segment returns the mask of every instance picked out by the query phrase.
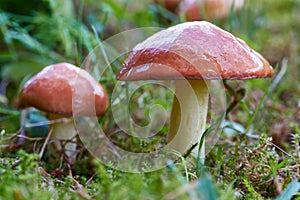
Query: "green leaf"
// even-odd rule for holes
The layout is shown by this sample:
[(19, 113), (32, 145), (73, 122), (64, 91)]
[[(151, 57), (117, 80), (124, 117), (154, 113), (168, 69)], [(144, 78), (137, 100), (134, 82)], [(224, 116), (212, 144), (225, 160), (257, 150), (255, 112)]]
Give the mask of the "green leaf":
[(200, 194), (200, 195), (202, 198), (200, 199), (210, 200), (214, 200), (219, 199), (217, 188), (215, 186), (211, 178), (206, 174), (204, 174), (204, 176), (198, 180), (197, 189)]
[(282, 194), (275, 199), (277, 200), (287, 200), (292, 199), (292, 198), (300, 189), (300, 184), (299, 180), (295, 179), (295, 180), (288, 184), (284, 191), (281, 193)]
[(26, 75), (30, 74), (32, 75), (44, 68), (45, 64), (40, 62), (36, 60), (24, 60), (20, 61), (14, 61), (3, 66), (1, 74), (2, 79), (3, 77), (8, 78), (18, 82), (22, 80)]
[(289, 161), (290, 157), (288, 157), (286, 158), (278, 164), (276, 166), (276, 171), (283, 167), (284, 166), (285, 166), (288, 161)]
[(0, 114), (9, 115), (20, 115), (20, 112), (16, 110), (11, 109), (5, 106), (0, 106)]

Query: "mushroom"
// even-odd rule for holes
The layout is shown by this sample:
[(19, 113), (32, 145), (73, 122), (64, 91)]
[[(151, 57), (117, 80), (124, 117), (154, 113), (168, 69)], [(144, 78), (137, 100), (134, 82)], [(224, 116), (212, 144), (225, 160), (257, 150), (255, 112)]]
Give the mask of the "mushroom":
[[(172, 110), (170, 120), (170, 126), (168, 136), (168, 145), (173, 149), (181, 153), (185, 153), (192, 145), (199, 144), (202, 135), (205, 130), (208, 106), (210, 80), (215, 79), (246, 79), (271, 77), (274, 72), (268, 61), (255, 51), (248, 46), (245, 42), (220, 28), (206, 21), (195, 21), (182, 23), (156, 33), (134, 47), (125, 61), (117, 77), (120, 80), (126, 81), (141, 80), (175, 80), (175, 92)], [(199, 146), (193, 150), (193, 155), (200, 155), (200, 159), (204, 164), (204, 144), (198, 153)], [(190, 142), (192, 138), (192, 144)]]
[(236, 11), (240, 10), (244, 4), (244, 0), (185, 0), (183, 1), (182, 1), (179, 7), (179, 12), (184, 14), (184, 15), (188, 21), (200, 20), (205, 19), (211, 20), (216, 19), (220, 19), (218, 20), (225, 18), (229, 16), (231, 12), (231, 10)]
[[(19, 102), (19, 107), (23, 108), (28, 107), (34, 107), (38, 109), (49, 113), (49, 120), (67, 118), (70, 118), (60, 123), (54, 123), (52, 126), (52, 133), (50, 138), (69, 140), (73, 140), (73, 143), (68, 143), (64, 146), (67, 156), (74, 162), (75, 156), (76, 144), (74, 140), (77, 133), (74, 125), (72, 103), (72, 96), (75, 89), (75, 84), (82, 86), (81, 95), (81, 99), (76, 98), (76, 105), (80, 107), (75, 115), (81, 115), (86, 116), (95, 115), (94, 113), (98, 116), (103, 115), (108, 106), (108, 97), (105, 90), (102, 87), (96, 80), (85, 71), (69, 63), (60, 63), (52, 65), (46, 67), (41, 71), (29, 80), (26, 83), (20, 95)], [(58, 150), (62, 149), (61, 143), (55, 141), (53, 147)], [(94, 98), (96, 104), (87, 103), (90, 98)]]

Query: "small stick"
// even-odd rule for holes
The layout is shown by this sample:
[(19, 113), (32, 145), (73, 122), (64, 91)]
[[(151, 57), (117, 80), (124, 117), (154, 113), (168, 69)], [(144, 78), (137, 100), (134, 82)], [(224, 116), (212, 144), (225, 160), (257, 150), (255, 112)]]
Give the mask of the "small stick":
[(46, 138), (41, 150), (39, 155), (40, 159), (41, 159), (43, 155), (47, 144), (52, 134), (53, 128), (51, 128), (49, 132), (47, 137)]

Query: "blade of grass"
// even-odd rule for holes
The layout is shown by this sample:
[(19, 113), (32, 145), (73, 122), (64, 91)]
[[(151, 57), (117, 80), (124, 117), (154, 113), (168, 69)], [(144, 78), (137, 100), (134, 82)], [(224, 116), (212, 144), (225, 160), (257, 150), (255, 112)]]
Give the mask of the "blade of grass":
[(263, 97), (259, 103), (254, 113), (248, 122), (248, 124), (246, 128), (246, 133), (250, 131), (251, 126), (257, 126), (257, 125), (261, 120), (263, 112), (264, 112), (267, 101), (268, 100), (275, 89), (281, 81), (285, 74), (286, 74), (287, 68), (288, 59), (287, 58), (283, 58), (281, 68), (276, 77), (274, 78), (272, 83)]
[(296, 179), (294, 180), (290, 183), (289, 183), (285, 189), (281, 194), (281, 195), (276, 198), (275, 200), (287, 200), (292, 199), (294, 195), (298, 192), (299, 192), (300, 188), (300, 184), (299, 180)]
[[(206, 129), (201, 138), (199, 142), (199, 151), (197, 152), (200, 152), (200, 150), (204, 144), (204, 139), (206, 136), (207, 135), (211, 133), (217, 129), (223, 122), (226, 114), (226, 112), (224, 112), (223, 115), (220, 116), (210, 127)], [(200, 175), (201, 171), (203, 167), (203, 163), (202, 165), (200, 158), (200, 155), (197, 155), (196, 166), (196, 171), (198, 178)]]
[(7, 44), (8, 50), (12, 56), (12, 59), (17, 59), (17, 54), (15, 50), (14, 44), (13, 44), (11, 39), (12, 39), (10, 35), (10, 31), (9, 31), (7, 26), (9, 25), (10, 21), (10, 20), (7, 14), (3, 12), (0, 11), (0, 33), (1, 31), (4, 38), (5, 43)]
[(15, 110), (2, 106), (0, 106), (0, 113), (6, 115), (20, 115), (20, 111)]

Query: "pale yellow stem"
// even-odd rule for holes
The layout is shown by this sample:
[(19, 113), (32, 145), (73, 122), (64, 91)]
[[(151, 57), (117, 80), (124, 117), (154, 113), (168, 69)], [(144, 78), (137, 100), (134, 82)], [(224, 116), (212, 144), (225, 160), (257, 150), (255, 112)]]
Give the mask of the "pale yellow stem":
[[(75, 161), (76, 157), (75, 151), (77, 146), (76, 141), (76, 136), (77, 132), (75, 128), (74, 121), (72, 117), (62, 122), (55, 123), (51, 125), (52, 131), (51, 139), (66, 140), (70, 140), (70, 142), (69, 142), (64, 145), (64, 149), (66, 154), (70, 159), (71, 161)], [(55, 141), (57, 142), (54, 142), (52, 147), (59, 152), (62, 148), (61, 144), (59, 141)], [(54, 114), (51, 114), (49, 118), (52, 120), (62, 118), (66, 116)]]
[[(191, 153), (195, 156), (198, 156), (199, 143), (203, 133), (205, 132), (207, 114), (209, 93), (206, 83), (208, 81), (198, 80), (177, 80), (175, 84), (176, 84), (176, 88), (173, 105), (170, 121), (170, 129), (168, 135), (168, 146), (172, 149), (177, 151), (183, 154), (193, 145), (197, 143), (198, 144)], [(204, 142), (199, 154), (201, 162), (204, 163), (205, 151), (205, 147)]]

